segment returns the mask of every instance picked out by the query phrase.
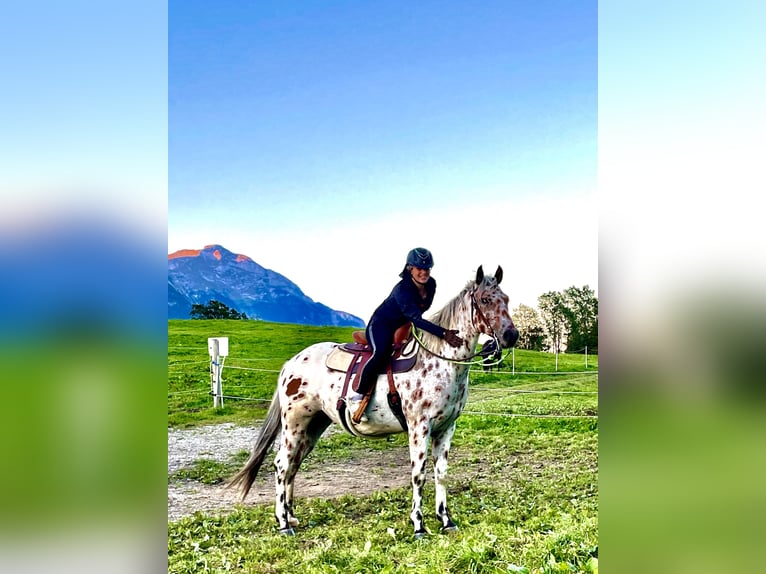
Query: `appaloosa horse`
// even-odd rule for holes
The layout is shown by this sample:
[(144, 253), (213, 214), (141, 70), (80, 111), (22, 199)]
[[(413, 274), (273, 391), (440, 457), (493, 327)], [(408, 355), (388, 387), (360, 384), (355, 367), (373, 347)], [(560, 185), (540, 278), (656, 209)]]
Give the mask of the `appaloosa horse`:
[[(384, 373), (380, 378), (362, 422), (353, 424), (345, 407), (340, 409), (345, 419), (344, 426), (355, 435), (377, 437), (408, 431), (413, 491), (411, 517), (417, 539), (426, 534), (421, 507), (423, 489), (425, 481), (428, 444), (430, 440), (434, 465), (436, 514), (445, 532), (458, 529), (448, 511), (445, 486), (448, 453), (456, 422), (466, 404), (468, 392), (468, 371), (481, 333), (491, 336), (504, 348), (512, 348), (519, 336), (508, 311), (508, 297), (499, 287), (503, 273), (499, 266), (494, 276), (485, 275), (480, 265), (475, 278), (452, 300), (429, 319), (447, 329), (457, 329), (465, 344), (453, 349), (442, 340), (427, 333), (422, 333), (414, 367), (408, 371), (394, 374), (393, 381), (400, 396), (406, 430), (392, 411), (387, 400), (389, 388)], [(327, 356), (339, 347), (339, 343), (323, 342), (308, 347), (286, 362), (281, 371), (271, 405), (248, 462), (229, 482), (229, 486), (240, 486), (243, 501), (252, 485), (268, 451), (280, 432), (282, 436), (274, 462), (276, 489), (276, 517), (280, 533), (292, 535), (298, 522), (293, 513), (293, 495), (294, 479), (302, 461), (312, 450), (317, 440), (331, 423), (341, 424), (338, 405), (342, 405), (345, 373), (327, 367)]]

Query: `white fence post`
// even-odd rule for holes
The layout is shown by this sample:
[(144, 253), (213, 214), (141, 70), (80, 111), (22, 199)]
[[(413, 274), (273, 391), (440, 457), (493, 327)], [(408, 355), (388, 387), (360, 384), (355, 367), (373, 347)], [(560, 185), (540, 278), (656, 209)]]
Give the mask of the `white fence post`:
[(219, 343), (217, 339), (213, 341), (213, 353), (211, 367), (213, 375), (212, 380), (212, 388), (214, 408), (218, 408), (221, 406), (220, 401), (220, 390), (221, 386), (220, 375), (220, 366)]
[(213, 398), (214, 408), (223, 407), (222, 382), (221, 375), (226, 356), (228, 355), (228, 337), (218, 337), (216, 338), (208, 338), (208, 348), (211, 359), (211, 387)]
[(587, 370), (588, 366), (588, 357), (587, 344), (585, 347), (585, 367)]
[(515, 375), (515, 347), (513, 347), (512, 350), (512, 375)]

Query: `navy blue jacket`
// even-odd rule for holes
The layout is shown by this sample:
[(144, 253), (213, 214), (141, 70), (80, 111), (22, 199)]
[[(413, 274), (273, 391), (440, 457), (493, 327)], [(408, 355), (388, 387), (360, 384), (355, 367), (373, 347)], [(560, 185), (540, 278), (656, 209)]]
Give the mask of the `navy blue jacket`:
[(446, 330), (442, 327), (422, 318), (422, 314), (430, 308), (434, 298), (436, 287), (436, 281), (430, 276), (425, 286), (426, 298), (422, 298), (412, 278), (408, 274), (398, 283), (394, 287), (390, 294), (378, 307), (373, 314), (370, 323), (383, 324), (393, 333), (399, 327), (410, 321), (417, 327), (443, 339)]

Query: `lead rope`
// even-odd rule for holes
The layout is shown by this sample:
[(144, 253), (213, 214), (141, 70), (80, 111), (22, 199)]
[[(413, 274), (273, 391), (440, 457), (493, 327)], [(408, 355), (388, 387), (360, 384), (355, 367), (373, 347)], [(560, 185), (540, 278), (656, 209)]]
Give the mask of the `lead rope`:
[(425, 351), (434, 356), (452, 363), (463, 365), (477, 365), (482, 363), (479, 361), (475, 361), (469, 360), (481, 355), (479, 353), (475, 353), (463, 359), (457, 359), (446, 357), (429, 349), (422, 340), (418, 334), (417, 329), (413, 326), (412, 330), (414, 338)]

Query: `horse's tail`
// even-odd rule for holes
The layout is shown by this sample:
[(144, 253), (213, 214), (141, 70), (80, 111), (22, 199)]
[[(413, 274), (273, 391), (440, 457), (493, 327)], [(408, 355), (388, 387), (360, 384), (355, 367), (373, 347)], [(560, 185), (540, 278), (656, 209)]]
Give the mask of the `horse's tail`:
[(281, 411), (278, 390), (274, 395), (268, 412), (252, 451), (250, 458), (244, 467), (228, 481), (227, 487), (240, 487), (243, 501), (248, 493), (255, 479), (267, 453), (280, 431), (281, 417)]

